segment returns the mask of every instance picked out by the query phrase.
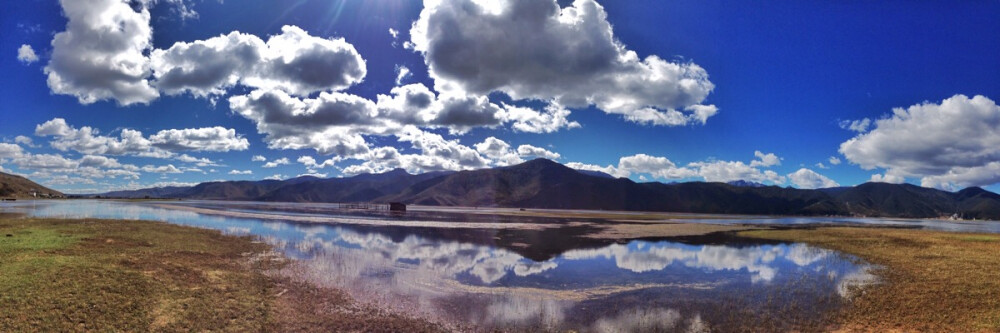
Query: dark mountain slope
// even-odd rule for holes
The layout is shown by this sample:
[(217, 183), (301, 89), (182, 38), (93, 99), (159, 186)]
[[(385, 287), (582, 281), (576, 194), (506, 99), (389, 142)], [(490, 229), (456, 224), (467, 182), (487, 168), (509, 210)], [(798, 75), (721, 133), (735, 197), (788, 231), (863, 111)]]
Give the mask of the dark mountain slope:
[(935, 217), (954, 214), (957, 209), (952, 193), (908, 184), (865, 183), (849, 189), (837, 195), (836, 199), (844, 204), (847, 213), (856, 215), (875, 216), (910, 217)]
[(446, 176), (451, 173), (443, 172), (428, 173), (417, 175), (412, 175), (401, 169), (396, 169), (382, 174), (363, 174), (347, 178), (336, 178), (322, 179), (283, 186), (261, 196), (258, 200), (271, 201), (302, 202), (360, 202), (377, 201), (381, 197), (396, 194), (417, 183), (430, 179)]
[[(44, 197), (61, 197), (65, 195), (58, 191), (53, 190), (38, 184), (26, 178), (16, 175), (0, 172), (0, 198), (21, 198)], [(36, 195), (33, 196), (33, 191)]]
[(103, 197), (118, 198), (144, 198), (148, 196), (150, 198), (175, 198), (181, 193), (192, 188), (186, 186), (184, 187), (158, 187), (135, 190), (115, 191), (98, 194)]
[(431, 205), (493, 206), (551, 208), (568, 208), (591, 207), (595, 209), (611, 209), (622, 206), (627, 200), (628, 193), (625, 188), (636, 184), (629, 180), (587, 175), (552, 161), (543, 159), (538, 159), (513, 166), (460, 172), (432, 181), (415, 184), (415, 188), (408, 189), (397, 195), (385, 199)]
[(990, 192), (978, 187), (971, 187), (955, 193), (957, 201), (957, 212), (962, 218), (971, 219), (996, 219), (1000, 214), (1000, 204), (996, 204), (1000, 201), (1000, 194)]
[(829, 196), (821, 192), (773, 187), (740, 187), (722, 183), (687, 183), (673, 184), (651, 183), (635, 183), (627, 179), (614, 179), (584, 174), (549, 160), (538, 159), (522, 164), (508, 167), (460, 172), (428, 183), (419, 184), (390, 199), (411, 203), (435, 205), (489, 206), (541, 208), (628, 210), (668, 211), (710, 213), (771, 214), (824, 214), (836, 212)]

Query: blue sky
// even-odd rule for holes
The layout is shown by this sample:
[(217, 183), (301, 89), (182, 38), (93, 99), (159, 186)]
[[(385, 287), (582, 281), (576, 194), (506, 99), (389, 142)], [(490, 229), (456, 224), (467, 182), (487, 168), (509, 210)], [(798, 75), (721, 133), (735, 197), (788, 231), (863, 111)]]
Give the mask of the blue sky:
[(87, 192), (232, 179), (289, 178), (304, 174), (335, 177), (402, 167), (411, 172), (470, 169), (507, 165), (544, 156), (576, 168), (598, 170), (640, 181), (727, 181), (739, 179), (804, 188), (859, 184), (868, 181), (905, 182), (952, 190), (974, 185), (1000, 191), (1000, 94), (1000, 63), (1000, 1), (957, 2), (727, 1), (471, 1), (216, 1), (166, 0), (125, 3), (114, 0), (15, 1), (0, 14), (0, 65), (6, 77), (0, 82), (0, 168), (68, 192)]

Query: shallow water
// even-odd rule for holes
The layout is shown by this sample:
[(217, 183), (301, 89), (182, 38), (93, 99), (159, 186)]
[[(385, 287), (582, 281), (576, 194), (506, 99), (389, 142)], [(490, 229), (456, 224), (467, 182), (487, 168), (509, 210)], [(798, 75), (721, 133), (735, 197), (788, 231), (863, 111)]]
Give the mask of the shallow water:
[[(338, 224), (296, 223), (272, 219), (237, 218), (202, 214), (139, 202), (73, 200), (65, 201), (35, 201), (0, 204), (2, 211), (17, 211), (39, 217), (104, 218), (153, 220), (220, 230), (230, 234), (255, 235), (297, 261), (286, 273), (319, 285), (347, 290), (359, 300), (459, 324), (465, 329), (532, 331), (548, 329), (606, 332), (638, 331), (685, 331), (711, 328), (722, 330), (755, 327), (764, 330), (815, 330), (824, 328), (826, 315), (844, 304), (851, 286), (872, 282), (868, 266), (849, 256), (803, 244), (759, 243), (738, 240), (720, 245), (670, 241), (632, 241), (621, 243), (580, 238), (581, 230), (563, 233), (559, 227), (538, 230), (454, 229)], [(308, 205), (285, 204), (265, 207), (271, 214), (281, 214), (281, 206), (292, 208), (294, 214), (318, 214)], [(374, 214), (363, 218), (390, 220), (397, 217)], [(258, 206), (248, 205), (237, 209), (260, 210)]]

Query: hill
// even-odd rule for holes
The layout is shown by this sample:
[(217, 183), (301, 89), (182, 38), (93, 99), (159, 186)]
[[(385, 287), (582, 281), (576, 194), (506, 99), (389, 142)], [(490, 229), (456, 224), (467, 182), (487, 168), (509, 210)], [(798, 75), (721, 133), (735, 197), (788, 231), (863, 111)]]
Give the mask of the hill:
[(118, 198), (143, 198), (147, 197), (152, 198), (170, 198), (178, 196), (178, 194), (191, 188), (192, 187), (153, 187), (155, 188), (150, 188), (135, 190), (129, 190), (106, 192), (107, 193), (98, 194), (103, 197)]
[(364, 174), (351, 177), (322, 179), (313, 177), (302, 177), (286, 180), (208, 182), (190, 188), (138, 190), (134, 194), (153, 193), (180, 198), (298, 202), (401, 202), (413, 204), (448, 206), (485, 206), (535, 208), (686, 212), (692, 213), (788, 215), (825, 215), (930, 218), (955, 216), (980, 219), (1000, 219), (1000, 195), (978, 188), (970, 188), (955, 193), (905, 184), (867, 183), (856, 186), (812, 190), (777, 187), (747, 182), (719, 183), (710, 182), (664, 183), (637, 183), (625, 178), (614, 178), (602, 173), (576, 170), (546, 159), (537, 159), (512, 166), (456, 172), (438, 172), (413, 175), (399, 169), (380, 174)]
[(22, 198), (45, 197), (64, 197), (63, 193), (48, 188), (40, 185), (26, 178), (16, 175), (0, 172), (0, 198)]

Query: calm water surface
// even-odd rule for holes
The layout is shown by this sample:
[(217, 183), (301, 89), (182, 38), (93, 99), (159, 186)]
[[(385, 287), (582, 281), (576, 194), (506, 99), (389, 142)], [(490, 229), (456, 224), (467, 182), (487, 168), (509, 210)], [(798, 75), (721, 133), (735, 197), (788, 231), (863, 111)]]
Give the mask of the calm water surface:
[[(696, 242), (648, 241), (613, 242), (592, 240), (559, 229), (529, 230), (461, 229), (295, 223), (271, 219), (234, 218), (166, 208), (146, 203), (74, 200), (1, 203), (0, 210), (22, 212), (31, 216), (152, 220), (215, 229), (231, 234), (257, 236), (297, 261), (287, 272), (318, 285), (346, 290), (362, 301), (455, 323), (472, 330), (512, 330), (569, 329), (593, 332), (727, 330), (756, 326), (765, 330), (822, 329), (830, 312), (845, 304), (851, 286), (873, 282), (869, 267), (851, 256), (796, 243), (750, 243), (745, 240), (706, 244)], [(247, 206), (234, 208), (282, 214), (273, 206)], [(315, 214), (307, 204), (288, 214)], [(393, 219), (385, 216), (367, 216), (374, 219)]]

